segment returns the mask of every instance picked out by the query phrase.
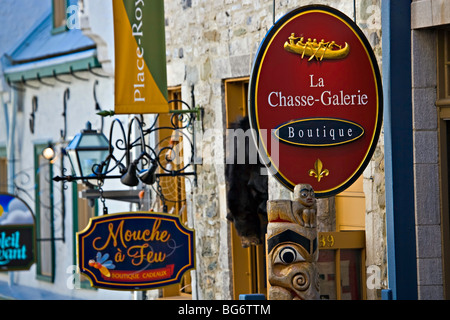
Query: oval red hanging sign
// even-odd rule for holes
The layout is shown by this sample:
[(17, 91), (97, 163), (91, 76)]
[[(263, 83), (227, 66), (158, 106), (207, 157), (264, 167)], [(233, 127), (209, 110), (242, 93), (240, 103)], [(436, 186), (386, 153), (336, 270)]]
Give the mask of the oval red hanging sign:
[(382, 123), (382, 91), (380, 74), (375, 56), (367, 39), (357, 25), (343, 13), (327, 6), (315, 5), (295, 9), (278, 20), (269, 31), (260, 46), (253, 66), (249, 91), (249, 112), (251, 124), (259, 141), (259, 150), (272, 174), (286, 187), (291, 190), (299, 183), (307, 183), (313, 186), (317, 197), (330, 197), (346, 189), (359, 177), (371, 159), (379, 137)]

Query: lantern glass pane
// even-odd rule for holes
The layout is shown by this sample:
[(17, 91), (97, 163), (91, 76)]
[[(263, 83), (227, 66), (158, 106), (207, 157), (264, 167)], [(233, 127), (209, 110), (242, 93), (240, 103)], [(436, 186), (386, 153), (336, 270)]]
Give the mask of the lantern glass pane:
[(66, 150), (71, 150), (75, 148), (76, 148), (81, 137), (81, 135), (79, 132), (68, 145), (66, 148)]
[(78, 148), (85, 148), (85, 147), (102, 149), (103, 148), (107, 148), (108, 146), (108, 142), (105, 136), (104, 135), (96, 134), (85, 134), (84, 136), (83, 134), (78, 145)]
[(78, 164), (77, 156), (76, 151), (72, 149), (73, 150), (67, 150), (67, 153), (72, 166), (73, 171), (76, 176), (81, 176), (81, 172), (79, 167)]
[(80, 165), (82, 172), (82, 176), (86, 176), (93, 175), (93, 167), (95, 164), (99, 164), (106, 158), (108, 154), (108, 150), (95, 150), (83, 151), (79, 150), (78, 153), (80, 161)]

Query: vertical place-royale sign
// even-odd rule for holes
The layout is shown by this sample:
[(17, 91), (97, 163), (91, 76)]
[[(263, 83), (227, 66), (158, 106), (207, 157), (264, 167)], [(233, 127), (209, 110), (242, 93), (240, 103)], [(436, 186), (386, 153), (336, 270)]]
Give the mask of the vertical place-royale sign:
[(358, 178), (369, 162), (377, 143), (382, 123), (382, 91), (380, 74), (374, 54), (366, 38), (356, 24), (344, 14), (327, 6), (313, 5), (299, 8), (281, 17), (269, 31), (259, 48), (253, 68), (249, 92), (249, 111), (252, 127), (260, 139), (259, 149), (267, 164), (280, 183), (292, 191), (296, 184), (305, 183), (312, 185), (318, 197), (332, 196), (344, 190)]
[(113, 0), (115, 52), (115, 114), (168, 113), (168, 105), (165, 35), (164, 0)]
[(139, 212), (130, 212), (105, 215), (91, 219), (87, 228), (77, 234), (78, 267), (90, 279), (92, 286), (105, 289), (126, 290), (144, 290), (161, 287), (180, 282), (184, 273), (194, 267), (194, 231), (187, 228), (181, 224), (178, 216), (161, 213)]

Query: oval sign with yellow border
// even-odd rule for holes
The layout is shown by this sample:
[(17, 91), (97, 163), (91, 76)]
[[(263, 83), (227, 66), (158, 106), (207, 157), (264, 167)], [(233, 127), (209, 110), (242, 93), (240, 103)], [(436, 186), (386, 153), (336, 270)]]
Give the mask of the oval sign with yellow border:
[(259, 142), (259, 150), (268, 168), (281, 184), (292, 191), (296, 184), (305, 183), (312, 185), (317, 197), (329, 197), (345, 190), (360, 176), (368, 164), (376, 147), (381, 130), (383, 114), (381, 77), (376, 59), (370, 44), (358, 26), (342, 12), (327, 6), (313, 5), (295, 9), (279, 19), (269, 31), (260, 46), (254, 62), (249, 89), (249, 113), (250, 121)]
[(326, 146), (334, 146), (351, 142), (358, 139), (364, 135), (364, 127), (350, 121), (330, 118), (314, 118), (312, 119), (302, 119), (288, 122), (277, 127), (274, 132), (274, 135), (281, 141), (289, 144), (301, 146), (313, 146), (317, 147)]

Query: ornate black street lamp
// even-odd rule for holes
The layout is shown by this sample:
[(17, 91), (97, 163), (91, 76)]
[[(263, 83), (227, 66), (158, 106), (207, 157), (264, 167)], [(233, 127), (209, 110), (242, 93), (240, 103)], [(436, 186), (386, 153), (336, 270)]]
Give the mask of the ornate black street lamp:
[[(101, 197), (106, 196), (101, 187), (105, 179), (120, 179), (121, 183), (130, 187), (138, 186), (140, 182), (146, 185), (152, 185), (162, 177), (193, 176), (196, 184), (196, 167), (194, 163), (195, 147), (195, 136), (192, 132), (194, 121), (201, 121), (202, 110), (198, 108), (191, 109), (183, 100), (173, 100), (168, 103), (183, 103), (188, 109), (172, 110), (171, 126), (160, 127), (156, 126), (159, 115), (155, 117), (154, 122), (147, 128), (142, 127), (146, 124), (138, 117), (134, 117), (129, 120), (127, 134), (120, 119), (114, 119), (110, 125), (109, 140), (102, 132), (92, 129), (91, 124), (87, 122), (87, 127), (74, 137), (65, 149), (65, 152), (69, 157), (73, 170), (73, 175), (56, 176), (52, 179), (57, 182), (80, 181), (89, 187), (93, 191), (97, 186)], [(180, 155), (177, 146), (177, 142), (182, 136), (184, 142), (190, 144), (191, 157), (183, 166), (172, 166)], [(169, 145), (163, 147), (162, 140), (151, 145), (145, 141), (149, 135), (154, 134), (158, 137), (159, 130), (172, 130), (171, 140)], [(118, 125), (122, 137), (113, 141), (113, 131)], [(102, 116), (112, 116), (115, 112), (107, 111), (97, 113)], [(194, 168), (191, 172), (186, 170), (190, 166)]]
[(79, 177), (82, 182), (91, 187), (97, 185), (97, 180), (101, 179), (106, 172), (109, 164), (110, 143), (104, 134), (96, 130), (93, 130), (90, 122), (87, 121), (86, 128), (75, 136), (65, 149), (70, 161), (76, 177)]

